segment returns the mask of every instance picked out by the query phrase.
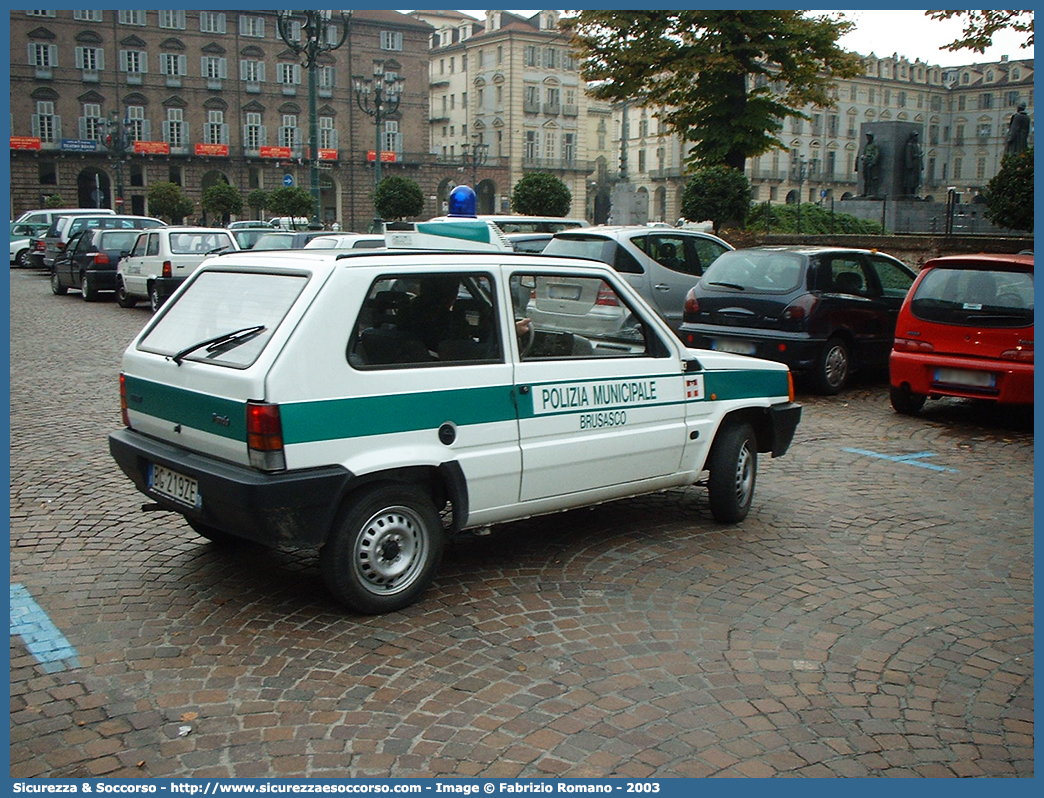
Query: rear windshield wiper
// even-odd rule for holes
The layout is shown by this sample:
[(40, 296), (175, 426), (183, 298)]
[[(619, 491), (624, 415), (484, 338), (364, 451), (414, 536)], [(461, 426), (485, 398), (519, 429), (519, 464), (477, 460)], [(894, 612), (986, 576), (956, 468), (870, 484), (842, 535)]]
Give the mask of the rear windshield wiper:
[(736, 283), (715, 281), (711, 281), (707, 283), (711, 285), (727, 287), (738, 290), (742, 291), (746, 290), (745, 286)]
[(242, 343), (259, 334), (266, 329), (265, 325), (257, 325), (237, 330), (201, 341), (183, 349), (170, 358), (179, 366), (185, 357), (195, 351), (205, 347), (208, 352), (213, 352), (219, 349), (224, 349)]

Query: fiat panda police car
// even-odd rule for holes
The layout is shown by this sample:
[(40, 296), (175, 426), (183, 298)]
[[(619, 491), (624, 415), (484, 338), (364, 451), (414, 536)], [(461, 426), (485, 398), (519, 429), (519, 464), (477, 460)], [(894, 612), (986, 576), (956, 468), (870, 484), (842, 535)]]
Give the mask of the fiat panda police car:
[[(432, 581), (447, 536), (518, 519), (696, 483), (706, 470), (711, 513), (721, 523), (744, 519), (754, 496), (758, 453), (784, 454), (801, 418), (787, 367), (775, 362), (684, 347), (669, 327), (614, 270), (592, 261), (507, 252), (392, 250), (353, 252), (235, 252), (206, 260), (147, 324), (124, 354), (120, 384), (124, 428), (110, 435), (110, 451), (126, 475), (155, 504), (183, 515), (194, 531), (217, 543), (243, 538), (263, 543), (319, 549), (321, 573), (332, 595), (356, 612), (374, 614), (398, 610), (414, 602)], [(399, 231), (389, 244), (402, 247), (408, 237)]]

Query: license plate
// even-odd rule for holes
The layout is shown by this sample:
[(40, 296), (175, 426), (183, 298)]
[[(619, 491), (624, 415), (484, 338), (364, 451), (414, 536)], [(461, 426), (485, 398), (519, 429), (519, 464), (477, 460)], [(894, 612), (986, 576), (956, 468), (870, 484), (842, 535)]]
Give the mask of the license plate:
[(731, 339), (711, 338), (711, 348), (717, 351), (747, 355), (753, 355), (755, 352), (755, 344), (748, 342)]
[(201, 507), (201, 498), (199, 494), (197, 480), (161, 466), (150, 463), (149, 470), (149, 488), (157, 493), (175, 501), (196, 508)]
[(934, 378), (936, 382), (953, 385), (983, 388), (991, 388), (996, 386), (996, 376), (993, 372), (947, 368), (936, 368)]
[(550, 299), (576, 301), (580, 299), (581, 291), (580, 287), (572, 285), (552, 284), (548, 286), (548, 295)]

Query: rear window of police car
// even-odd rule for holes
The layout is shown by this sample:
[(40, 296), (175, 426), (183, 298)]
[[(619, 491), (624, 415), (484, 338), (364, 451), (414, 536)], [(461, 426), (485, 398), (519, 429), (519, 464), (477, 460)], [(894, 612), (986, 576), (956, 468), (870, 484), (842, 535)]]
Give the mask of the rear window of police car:
[(156, 323), (138, 345), (140, 350), (169, 357), (183, 354), (184, 359), (246, 369), (255, 361), (303, 289), (308, 278), (300, 274), (278, 274), (208, 270), (199, 273), (176, 300), (168, 305)]

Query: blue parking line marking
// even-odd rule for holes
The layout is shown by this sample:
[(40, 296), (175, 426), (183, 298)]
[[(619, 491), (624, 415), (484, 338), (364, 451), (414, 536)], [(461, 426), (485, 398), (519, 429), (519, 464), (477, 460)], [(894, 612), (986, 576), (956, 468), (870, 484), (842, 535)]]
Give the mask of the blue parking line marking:
[(939, 472), (952, 473), (958, 473), (957, 469), (949, 468), (936, 465), (929, 463), (921, 462), (922, 458), (935, 457), (935, 454), (931, 452), (921, 452), (912, 454), (900, 455), (887, 455), (867, 450), (852, 448), (842, 447), (842, 451), (863, 455), (919, 467)]
[(26, 588), (20, 584), (10, 584), (10, 604), (11, 636), (18, 635), (22, 637), (26, 647), (48, 673), (55, 673), (66, 669), (80, 667), (77, 652), (46, 613), (32, 597)]

